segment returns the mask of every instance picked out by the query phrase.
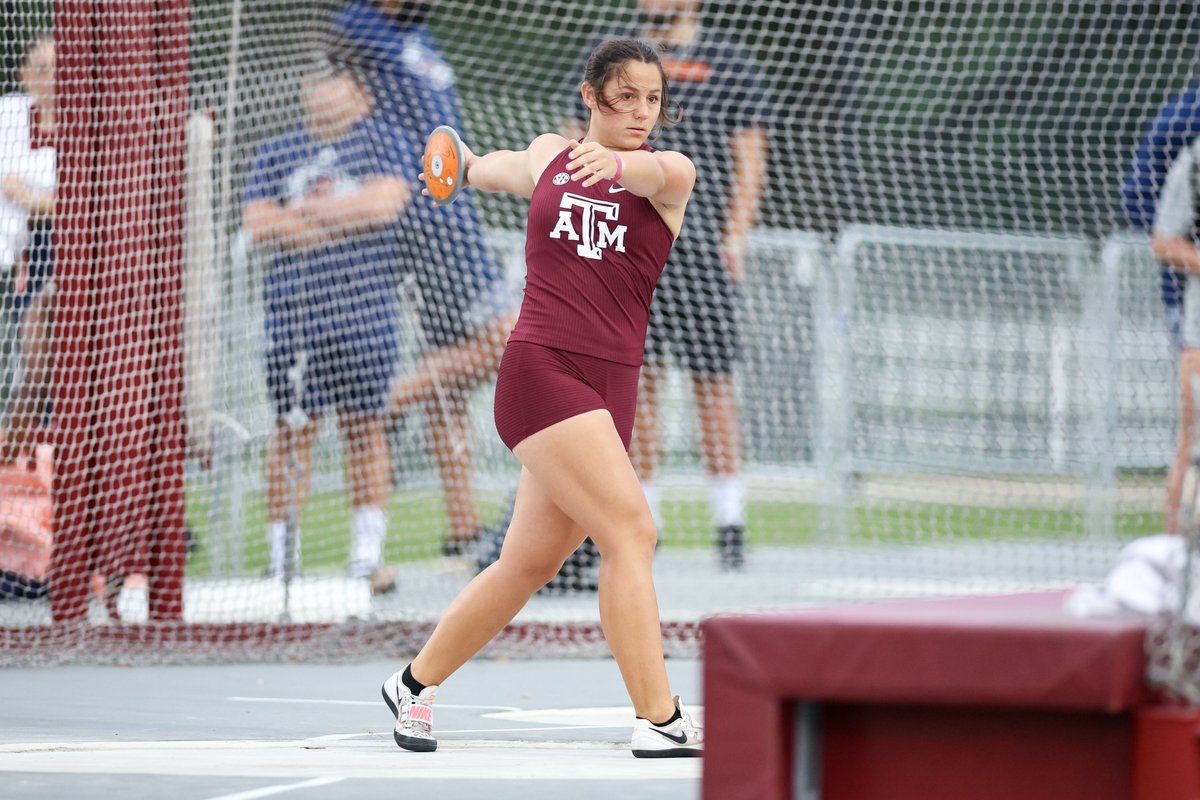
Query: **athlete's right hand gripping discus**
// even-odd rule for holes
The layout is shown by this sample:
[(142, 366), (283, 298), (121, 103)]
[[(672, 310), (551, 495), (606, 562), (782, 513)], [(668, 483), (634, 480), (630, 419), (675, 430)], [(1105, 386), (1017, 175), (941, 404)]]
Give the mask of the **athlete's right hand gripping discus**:
[(454, 201), (463, 187), (466, 158), (461, 138), (453, 128), (443, 125), (434, 129), (427, 141), (424, 153), (424, 169), (426, 185), (430, 196), (439, 204), (448, 204)]

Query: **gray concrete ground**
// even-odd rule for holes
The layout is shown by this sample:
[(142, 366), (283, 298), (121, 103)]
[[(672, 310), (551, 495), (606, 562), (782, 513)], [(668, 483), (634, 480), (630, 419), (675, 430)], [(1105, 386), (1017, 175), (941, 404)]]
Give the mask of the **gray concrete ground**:
[[(615, 662), (609, 660), (511, 661), (479, 659), (468, 664), (443, 687), (435, 707), (436, 754), (416, 754), (399, 750), (392, 741), (389, 713), (379, 696), (379, 684), (399, 665), (388, 662), (329, 665), (284, 664), (195, 667), (73, 667), (6, 670), (2, 678), (4, 723), (0, 730), (0, 796), (13, 799), (168, 798), (175, 800), (244, 800), (277, 796), (285, 799), (426, 797), (441, 800), (484, 798), (491, 800), (654, 798), (698, 798), (701, 759), (635, 760), (627, 750), (632, 714)], [(700, 664), (692, 660), (669, 660), (672, 689), (694, 708), (700, 703)]]

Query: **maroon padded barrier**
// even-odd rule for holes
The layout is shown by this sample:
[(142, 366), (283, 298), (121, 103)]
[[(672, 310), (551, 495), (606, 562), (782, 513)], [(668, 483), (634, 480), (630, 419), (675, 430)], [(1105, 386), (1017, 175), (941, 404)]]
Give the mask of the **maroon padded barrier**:
[(1130, 797), (1131, 710), (1151, 699), (1143, 683), (1145, 620), (1139, 617), (1077, 619), (1062, 612), (1063, 591), (1017, 595), (899, 602), (707, 619), (703, 624), (706, 740), (703, 791), (705, 800), (781, 800), (792, 796), (794, 710), (798, 701), (820, 703), (822, 730), (822, 800), (885, 796), (893, 800), (940, 797), (1005, 798), (1062, 798), (1064, 785), (1091, 799)]

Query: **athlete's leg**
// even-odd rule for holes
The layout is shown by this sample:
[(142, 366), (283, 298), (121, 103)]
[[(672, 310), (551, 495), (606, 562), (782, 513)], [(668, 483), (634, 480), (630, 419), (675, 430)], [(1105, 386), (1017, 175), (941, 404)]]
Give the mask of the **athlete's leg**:
[(652, 720), (666, 719), (674, 712), (663, 659), (660, 621), (652, 572), (657, 531), (634, 471), (608, 411), (600, 410), (581, 414), (537, 432), (513, 449), (551, 502), (578, 523), (596, 544), (601, 556), (599, 591), (601, 623), (608, 643), (619, 666), (637, 715)]
[(551, 501), (527, 469), (521, 469), (513, 514), (499, 559), (481, 572), (463, 589), (443, 615), (427, 643), (411, 664), (412, 676), (426, 685), (440, 684), (504, 628), (537, 590), (553, 577), (565, 559), (584, 539), (583, 531)]

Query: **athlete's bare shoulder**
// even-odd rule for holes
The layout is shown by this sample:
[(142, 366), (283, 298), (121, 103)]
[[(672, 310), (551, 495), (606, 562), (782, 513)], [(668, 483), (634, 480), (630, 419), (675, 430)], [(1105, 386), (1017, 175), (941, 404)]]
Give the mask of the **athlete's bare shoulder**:
[(557, 133), (546, 133), (538, 136), (530, 143), (528, 150), (531, 176), (535, 186), (547, 165), (568, 146), (568, 139)]
[(656, 151), (655, 155), (663, 171), (664, 181), (662, 189), (650, 200), (676, 238), (682, 229), (684, 215), (696, 181), (696, 170), (693, 162), (685, 155), (676, 151)]
[(664, 184), (659, 193), (654, 197), (654, 201), (665, 206), (686, 204), (694, 187), (696, 179), (696, 170), (694, 164), (688, 156), (676, 151), (654, 151), (664, 175)]

